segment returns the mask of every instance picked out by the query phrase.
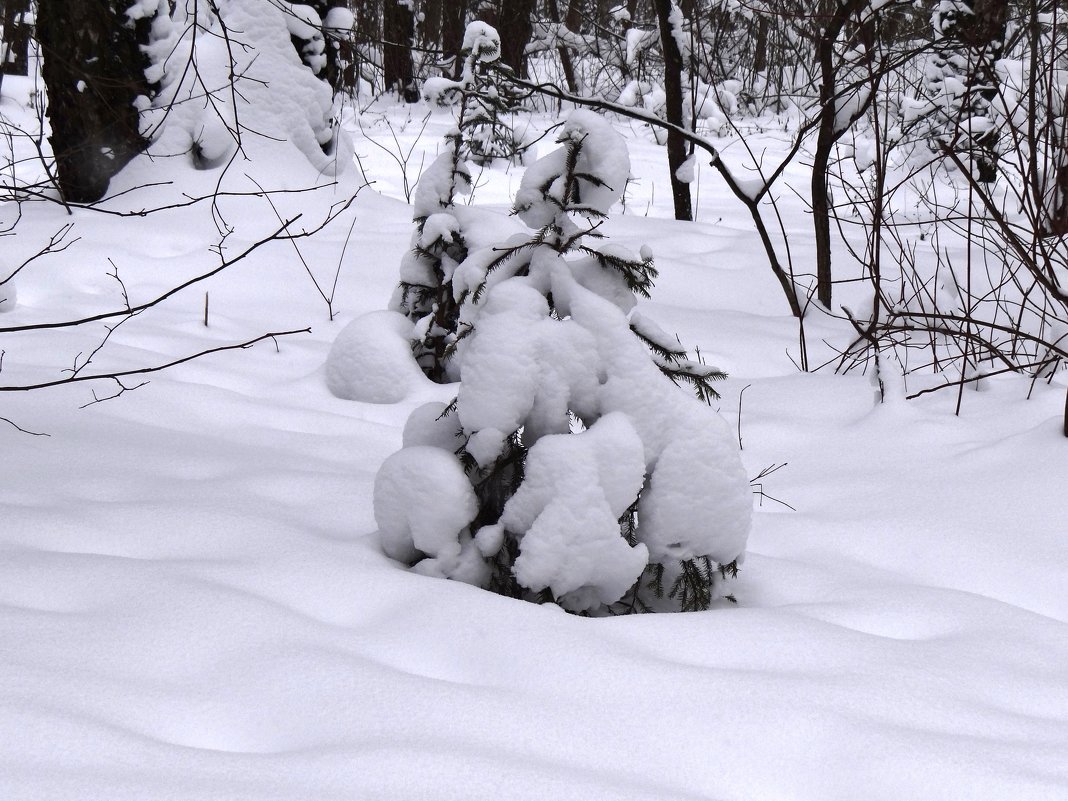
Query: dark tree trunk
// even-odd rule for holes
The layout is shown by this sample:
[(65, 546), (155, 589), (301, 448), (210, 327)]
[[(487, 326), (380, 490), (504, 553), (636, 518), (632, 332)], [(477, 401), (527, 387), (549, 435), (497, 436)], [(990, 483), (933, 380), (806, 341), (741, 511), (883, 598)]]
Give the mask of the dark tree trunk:
[(442, 0), (426, 0), (422, 4), (422, 17), (418, 24), (420, 45), (427, 49), (443, 49), (443, 44), (440, 38), (443, 33), (442, 29), (443, 5)]
[[(831, 308), (832, 294), (831, 220), (828, 175), (831, 156), (835, 144), (865, 111), (874, 96), (874, 88), (861, 108), (855, 109), (850, 120), (839, 121), (837, 111), (842, 98), (837, 97), (840, 90), (838, 83), (839, 73), (843, 66), (836, 51), (836, 42), (853, 14), (863, 7), (865, 0), (849, 0), (837, 8), (820, 31), (817, 42), (817, 57), (820, 73), (820, 111), (816, 145), (813, 155), (811, 186), (811, 197), (816, 255), (817, 299), (827, 308)], [(856, 31), (857, 43), (870, 59), (873, 53), (875, 32), (873, 27)]]
[(467, 17), (467, 4), (462, 0), (443, 0), (441, 33), (443, 57), (451, 60), (451, 75), (454, 80), (459, 78), (463, 60), (460, 54)]
[[(683, 109), (682, 74), (685, 66), (677, 43), (673, 34), (669, 17), (672, 9), (672, 0), (654, 0), (654, 6), (657, 15), (664, 62), (665, 117), (667, 122), (681, 128), (685, 125)], [(679, 180), (677, 173), (688, 158), (686, 140), (678, 131), (669, 130), (667, 136), (667, 152), (671, 186), (676, 220), (692, 221), (692, 210), (689, 184)]]
[(0, 46), (0, 73), (24, 76), (28, 74), (28, 57), (31, 26), (25, 23), (22, 15), (29, 10), (29, 0), (7, 0), (4, 11), (4, 29), (3, 42)]
[[(569, 51), (565, 45), (559, 45), (557, 49), (568, 92), (574, 94), (577, 90), (577, 85), (574, 70)], [(559, 10), (555, 0), (545, 0), (546, 12), (550, 21), (554, 23), (560, 23)]]
[(528, 77), (525, 51), (532, 35), (532, 18), (535, 8), (535, 0), (501, 0), (496, 26), (501, 38), (501, 61), (514, 70), (522, 78)]
[(48, 115), (53, 134), (49, 137), (56, 163), (56, 176), (61, 193), (70, 202), (93, 202), (104, 196), (111, 178), (148, 144), (139, 131), (139, 118), (133, 103), (138, 96), (153, 94), (144, 74), (146, 61), (139, 42), (146, 41), (150, 20), (141, 20), (131, 28), (127, 23), (128, 0), (38, 0), (37, 34), (43, 57), (42, 75), (48, 96)]
[(836, 113), (837, 71), (839, 66), (835, 59), (835, 41), (845, 20), (840, 18), (837, 25), (830, 26), (818, 39), (817, 58), (820, 70), (820, 107), (817, 139), (813, 156), (811, 186), (811, 202), (813, 218), (818, 301), (826, 308), (831, 308), (832, 294), (831, 222), (828, 176), (830, 159), (833, 147), (838, 138), (835, 129)]
[(384, 78), (386, 91), (397, 91), (407, 103), (416, 103), (419, 99), (419, 91), (415, 81), (411, 47), (414, 36), (414, 16), (410, 7), (395, 0), (385, 0), (383, 23), (383, 30), (385, 43), (383, 56)]
[(769, 25), (768, 18), (763, 14), (757, 15), (755, 37), (753, 70), (757, 73), (762, 73), (767, 69), (768, 61), (768, 53)]

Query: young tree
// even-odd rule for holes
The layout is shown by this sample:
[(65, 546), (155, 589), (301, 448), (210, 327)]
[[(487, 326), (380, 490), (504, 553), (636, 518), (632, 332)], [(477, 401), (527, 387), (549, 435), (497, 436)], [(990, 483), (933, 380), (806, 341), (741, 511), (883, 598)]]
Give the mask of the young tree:
[(635, 309), (636, 295), (647, 295), (655, 275), (649, 252), (636, 255), (605, 243), (591, 245), (610, 206), (619, 198), (630, 172), (625, 143), (605, 119), (587, 110), (571, 113), (558, 138), (562, 146), (527, 169), (515, 199), (515, 211), (531, 232), (500, 245), (472, 250), (453, 272), (452, 286), (466, 331), (457, 348), (459, 392), (453, 407), (433, 403), (414, 412), (406, 425), (403, 449), (385, 461), (376, 479), (375, 512), (386, 553), (425, 573), (464, 581), (516, 597), (555, 602), (574, 612), (595, 613), (705, 608), (724, 594), (723, 579), (735, 571), (747, 537), (751, 509), (750, 490), (727, 424), (709, 407), (679, 389), (674, 381), (688, 381), (707, 394), (718, 370), (688, 360), (678, 344)]
[(990, 106), (999, 93), (996, 63), (1001, 57), (1004, 45), (1009, 4), (1006, 0), (947, 0), (938, 4), (932, 16), (936, 56), (929, 79), (932, 93), (938, 99), (945, 128), (938, 140), (939, 146), (968, 159), (976, 179), (983, 183), (991, 183), (997, 179), (998, 134)]
[[(458, 105), (457, 127), (445, 137), (448, 146), (422, 174), (414, 195), (414, 220), (416, 224), (411, 250), (402, 258), (400, 285), (390, 308), (407, 316), (414, 323), (416, 336), (412, 346), (418, 364), (428, 377), (437, 382), (455, 381), (456, 373), (448, 367), (460, 333), (459, 306), (451, 283), (456, 267), (468, 256), (471, 224), (478, 210), (456, 206), (455, 198), (471, 191), (471, 171), (466, 158), (483, 159), (515, 154), (514, 133), (496, 119), (505, 95), (498, 90), (496, 75), (484, 73), (483, 66), (499, 59), (501, 51), (494, 29), (480, 21), (469, 24), (461, 50), (464, 60), (459, 80), (437, 77), (426, 80), (423, 92), (429, 102), (439, 106)], [(508, 142), (496, 141), (495, 136), (508, 137)]]

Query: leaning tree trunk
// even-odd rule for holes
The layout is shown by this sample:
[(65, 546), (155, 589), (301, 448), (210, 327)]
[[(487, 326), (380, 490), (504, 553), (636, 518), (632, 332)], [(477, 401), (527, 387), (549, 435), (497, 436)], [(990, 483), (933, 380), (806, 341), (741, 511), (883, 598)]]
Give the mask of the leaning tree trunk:
[[(672, 0), (653, 0), (658, 20), (664, 63), (665, 116), (667, 122), (680, 128), (685, 127), (683, 108), (682, 76), (685, 65), (672, 28), (671, 15), (673, 4)], [(688, 158), (686, 140), (678, 131), (669, 129), (667, 136), (667, 153), (675, 215), (676, 220), (692, 221), (692, 210), (689, 184), (679, 179), (678, 172)]]
[[(559, 44), (557, 50), (568, 93), (576, 93), (578, 88), (574, 69), (567, 45)], [(546, 0), (545, 7), (549, 20), (554, 23), (561, 22), (556, 0)], [(577, 3), (573, 1), (571, 5), (577, 8)], [(570, 6), (568, 17), (570, 19)]]
[[(865, 63), (871, 84), (866, 100), (853, 109), (847, 118), (840, 118), (839, 105), (845, 101), (840, 95), (844, 89), (839, 83), (840, 74), (847, 66), (837, 46), (837, 41), (852, 16), (864, 8), (866, 0), (846, 0), (828, 17), (824, 17), (827, 26), (820, 28), (817, 41), (817, 57), (820, 79), (819, 93), (820, 99), (817, 139), (812, 161), (811, 196), (816, 257), (817, 299), (826, 308), (831, 308), (832, 298), (831, 212), (829, 180), (830, 163), (834, 147), (841, 138), (865, 113), (873, 100), (879, 77), (872, 63), (875, 45), (875, 17), (869, 17), (857, 32), (857, 44)], [(853, 87), (852, 92), (860, 91), (860, 87)]]
[(48, 97), (48, 115), (52, 133), (49, 139), (55, 157), (57, 186), (67, 202), (89, 203), (98, 200), (105, 195), (111, 178), (148, 144), (139, 131), (138, 113), (133, 104), (136, 97), (151, 95), (153, 88), (144, 76), (146, 61), (138, 40), (147, 37), (148, 20), (140, 20), (137, 26), (129, 26), (126, 13), (130, 0), (38, 0), (37, 33), (43, 56), (42, 76)]

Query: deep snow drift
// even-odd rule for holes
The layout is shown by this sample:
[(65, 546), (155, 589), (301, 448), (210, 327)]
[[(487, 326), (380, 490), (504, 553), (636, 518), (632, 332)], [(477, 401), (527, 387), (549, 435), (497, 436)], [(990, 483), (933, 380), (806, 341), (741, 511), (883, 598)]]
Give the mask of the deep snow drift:
[[(88, 386), (2, 395), (2, 414), (48, 439), (0, 427), (0, 798), (24, 801), (501, 799), (900, 801), (906, 799), (1047, 801), (1068, 796), (1067, 440), (1060, 435), (1065, 385), (1038, 386), (1026, 402), (1027, 382), (1008, 378), (967, 394), (959, 419), (948, 395), (878, 405), (868, 377), (796, 372), (797, 334), (740, 209), (705, 170), (696, 225), (672, 223), (661, 150), (627, 127), (635, 173), (625, 214), (605, 225), (615, 242), (654, 250), (662, 276), (644, 309), (730, 374), (719, 407), (740, 435), (747, 474), (788, 462), (760, 483), (796, 511), (766, 499), (756, 508), (747, 561), (734, 590), (739, 603), (696, 614), (586, 619), (406, 571), (380, 551), (371, 508), (373, 475), (402, 442), (403, 425), (413, 408), (451, 400), (452, 390), (407, 375), (388, 404), (338, 399), (327, 389), (327, 353), (349, 320), (388, 305), (412, 228), (396, 164), (366, 141), (355, 141), (373, 185), (331, 227), (298, 245), (309, 264), (334, 268), (356, 219), (339, 280), (334, 323), (289, 242), (270, 243), (208, 283), (120, 327), (94, 361), (99, 369), (144, 366), (267, 331), (311, 326), (313, 333), (186, 363), (111, 401), (77, 409), (93, 399)], [(130, 220), (33, 203), (3, 249), (17, 264), (68, 220), (82, 241), (19, 274), (17, 303), (0, 325), (86, 314), (122, 301), (108, 258), (133, 297), (147, 297), (217, 263), (212, 210), (201, 206)], [(2, 336), (5, 385), (57, 375), (104, 334), (94, 331)], [(226, 244), (236, 251), (276, 224), (263, 199), (234, 198), (223, 209), (244, 224)], [(368, 136), (411, 142), (423, 111), (379, 106), (364, 121)], [(492, 168), (476, 176), (474, 202), (506, 208), (522, 169)], [(28, 86), (8, 77), (0, 110), (25, 122)], [(786, 199), (787, 223), (803, 260), (808, 219)], [(431, 161), (450, 118), (435, 115), (419, 144)], [(842, 335), (838, 328), (813, 317), (810, 342)], [(203, 327), (204, 289), (210, 292), (209, 326)]]

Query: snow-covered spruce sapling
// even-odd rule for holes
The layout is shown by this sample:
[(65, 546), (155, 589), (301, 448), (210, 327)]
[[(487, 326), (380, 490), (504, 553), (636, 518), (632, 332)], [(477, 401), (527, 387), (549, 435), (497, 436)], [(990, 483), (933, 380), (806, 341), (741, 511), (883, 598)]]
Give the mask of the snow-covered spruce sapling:
[(436, 383), (455, 379), (446, 367), (456, 341), (459, 307), (452, 291), (452, 275), (455, 268), (467, 255), (467, 244), (461, 218), (465, 216), (455, 204), (455, 196), (470, 193), (471, 171), (463, 156), (462, 135), (465, 124), (466, 97), (479, 93), (483, 81), (478, 68), (481, 63), (495, 61), (500, 55), (500, 39), (496, 31), (485, 23), (474, 22), (468, 25), (463, 45), (465, 60), (460, 80), (455, 81), (440, 77), (428, 79), (423, 86), (424, 97), (433, 104), (446, 106), (461, 98), (458, 126), (446, 135), (448, 146), (421, 175), (414, 194), (414, 220), (416, 224), (411, 250), (401, 260), (400, 283), (390, 308), (406, 315), (415, 325), (413, 352), (423, 372)]
[(439, 77), (428, 79), (423, 86), (424, 97), (431, 103), (441, 106), (459, 105), (457, 147), (462, 157), (481, 166), (498, 159), (521, 163), (532, 143), (526, 127), (515, 123), (516, 114), (522, 110), (521, 97), (507, 78), (513, 71), (500, 61), (501, 46), (499, 33), (491, 26), (479, 20), (468, 24), (462, 48), (465, 59), (459, 82)]
[(598, 614), (669, 609), (703, 609), (725, 594), (724, 583), (743, 555), (751, 518), (751, 493), (730, 428), (718, 414), (672, 382), (682, 376), (707, 391), (715, 370), (685, 360), (681, 349), (635, 311), (637, 296), (647, 294), (655, 274), (648, 250), (638, 256), (596, 240), (608, 208), (619, 199), (630, 170), (625, 142), (600, 115), (576, 110), (561, 128), (559, 148), (527, 169), (515, 201), (515, 211), (532, 233), (497, 248), (474, 249), (455, 269), (452, 282), (469, 333), (458, 342), (455, 359), (460, 381), (456, 403), (420, 406), (406, 424), (403, 449), (386, 460), (376, 478), (374, 506), (385, 552), (423, 573), (457, 579), (527, 600), (553, 601), (573, 612)]

